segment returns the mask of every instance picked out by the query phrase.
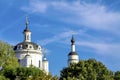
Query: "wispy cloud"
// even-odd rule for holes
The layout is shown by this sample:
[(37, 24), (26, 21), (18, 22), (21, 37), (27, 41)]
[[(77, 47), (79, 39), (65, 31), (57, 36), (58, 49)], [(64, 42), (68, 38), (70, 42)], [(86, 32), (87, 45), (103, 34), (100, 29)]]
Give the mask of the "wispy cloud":
[[(118, 30), (120, 29), (119, 27), (120, 23), (119, 24), (120, 18), (120, 13), (118, 12), (113, 12), (108, 9), (107, 6), (96, 3), (87, 3), (83, 1), (78, 0), (70, 2), (66, 1), (52, 1), (50, 2), (41, 0), (33, 1), (34, 0), (30, 1), (30, 2), (29, 6), (22, 7), (22, 9), (30, 12), (37, 13), (48, 13), (48, 15), (55, 14), (55, 13), (60, 15), (62, 16), (55, 16), (53, 17), (58, 17), (58, 19), (63, 21), (64, 22), (71, 23), (77, 25), (79, 25), (81, 27), (80, 25), (83, 25), (85, 27), (97, 30), (101, 30), (105, 31), (103, 30), (110, 32), (118, 34), (120, 34)], [(65, 14), (66, 16), (66, 17), (64, 16)]]
[(79, 43), (79, 40), (76, 44), (80, 46), (84, 46), (85, 47), (93, 49), (90, 51), (96, 53), (103, 55), (107, 55), (120, 58), (119, 54), (120, 52), (119, 47), (120, 49), (120, 44), (111, 43), (113, 44), (107, 43), (96, 42), (84, 41), (80, 41)]
[(40, 43), (42, 45), (46, 45), (54, 42), (58, 42), (62, 39), (64, 39), (70, 36), (71, 36), (71, 35), (73, 31), (71, 30), (69, 31), (63, 32), (52, 37), (44, 40), (38, 41), (38, 43)]
[[(99, 55), (110, 56), (118, 58), (120, 58), (119, 54), (120, 52), (119, 47), (120, 49), (120, 43), (118, 42), (114, 42), (111, 37), (106, 37), (102, 36), (104, 37), (96, 36), (96, 37), (92, 35), (87, 33), (87, 31), (83, 30), (78, 30), (74, 33), (76, 41), (76, 46), (81, 50), (80, 48), (82, 47), (86, 47), (87, 48), (83, 50), (98, 54)], [(73, 31), (72, 30), (68, 30), (70, 31), (67, 31), (57, 34), (54, 36), (50, 38), (41, 40), (42, 41), (39, 41), (37, 42), (43, 45), (48, 45), (52, 43), (58, 43), (65, 44), (69, 45), (70, 43), (71, 36)]]
[(104, 30), (112, 32), (116, 32), (114, 33), (118, 32), (119, 27), (120, 23), (119, 24), (120, 18), (120, 13), (116, 12), (110, 12), (110, 10), (108, 10), (106, 6), (97, 4), (96, 4), (81, 3), (77, 1), (73, 3), (64, 2), (58, 3), (54, 3), (53, 6), (62, 12), (68, 14), (69, 14), (73, 15), (67, 18), (63, 18), (63, 20), (67, 22), (76, 24), (81, 25), (83, 25), (89, 28), (97, 30)]
[(21, 8), (22, 10), (34, 13), (38, 12), (37, 13), (39, 12), (40, 13), (45, 13), (48, 7), (48, 4), (40, 1), (39, 0), (33, 1), (35, 0), (31, 0), (29, 4), (29, 6), (25, 6)]
[[(83, 27), (87, 28), (89, 33), (89, 29), (94, 30), (98, 33), (93, 33), (97, 35), (101, 32), (100, 35), (102, 32), (106, 33), (106, 34), (97, 36), (92, 35), (85, 32), (79, 32), (79, 30), (77, 30), (75, 31), (77, 36), (80, 37), (77, 39), (81, 41), (79, 42), (78, 40), (77, 45), (80, 46), (84, 46), (90, 48), (93, 52), (105, 55), (107, 54), (107, 55), (109, 54), (113, 56), (114, 54), (112, 53), (115, 53), (119, 58), (118, 54), (120, 53), (119, 49), (120, 45), (119, 47), (120, 42), (115, 42), (115, 39), (117, 39), (120, 32), (119, 33), (120, 26), (119, 28), (120, 22), (120, 12), (115, 12), (106, 6), (107, 5), (101, 4), (101, 0), (100, 1), (98, 0), (100, 3), (88, 3), (84, 1), (79, 0), (71, 1), (73, 2), (64, 0), (58, 1), (50, 1), (50, 2), (42, 0), (38, 0), (36, 1), (32, 0), (28, 6), (25, 6), (21, 8), (25, 11), (26, 11), (34, 13), (43, 13), (47, 14), (48, 17), (52, 15), (51, 19), (54, 16), (56, 20), (60, 21), (77, 26), (80, 28)], [(71, 36), (72, 31), (71, 30), (69, 31), (64, 31), (59, 34), (58, 33), (52, 37), (50, 38), (39, 41), (40, 44), (44, 45), (49, 44), (55, 42), (59, 42), (63, 39), (69, 39), (67, 38)], [(109, 37), (103, 36), (106, 35), (111, 35), (111, 36), (112, 37), (107, 36)], [(115, 35), (113, 37), (111, 34)], [(110, 39), (112, 40), (110, 41), (109, 41)], [(114, 41), (112, 41), (113, 38)], [(115, 2), (114, 5), (116, 4)], [(58, 15), (53, 15), (56, 14)], [(117, 37), (115, 37), (116, 35)], [(65, 41), (64, 43), (66, 43)]]

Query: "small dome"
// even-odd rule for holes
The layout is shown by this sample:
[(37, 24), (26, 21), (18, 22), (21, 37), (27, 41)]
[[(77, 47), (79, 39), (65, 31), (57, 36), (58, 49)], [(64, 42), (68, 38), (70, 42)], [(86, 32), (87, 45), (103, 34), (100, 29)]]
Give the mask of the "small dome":
[(70, 52), (68, 55), (68, 56), (71, 55), (79, 55), (75, 52)]
[(39, 49), (39, 47), (36, 43), (30, 42), (22, 42), (18, 44), (14, 47), (14, 50), (17, 50), (17, 47), (22, 46), (22, 49), (28, 49), (28, 47), (29, 47), (35, 50)]
[(23, 33), (26, 32), (30, 32), (30, 30), (29, 29), (25, 29), (23, 32)]
[(47, 58), (43, 58), (43, 61), (48, 61)]

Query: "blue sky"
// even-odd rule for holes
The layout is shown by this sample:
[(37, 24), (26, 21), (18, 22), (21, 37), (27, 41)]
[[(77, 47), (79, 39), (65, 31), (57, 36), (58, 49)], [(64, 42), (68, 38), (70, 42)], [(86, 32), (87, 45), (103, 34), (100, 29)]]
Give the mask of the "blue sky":
[(15, 45), (18, 43), (23, 41), (23, 36), (22, 32), (25, 28), (25, 19), (26, 15), (28, 15), (29, 21), (29, 27), (32, 32), (32, 41), (42, 46), (47, 49), (47, 57), (49, 61), (50, 66), (50, 70), (53, 75), (59, 75), (60, 70), (67, 66), (67, 56), (71, 49), (70, 50), (71, 43), (70, 41), (72, 34), (73, 31), (76, 42), (76, 51), (79, 55), (80, 59), (84, 59), (85, 60), (91, 58), (95, 58), (95, 59), (104, 63), (109, 70), (115, 71), (120, 70), (120, 30), (120, 0), (21, 0), (0, 0), (0, 39), (13, 45)]

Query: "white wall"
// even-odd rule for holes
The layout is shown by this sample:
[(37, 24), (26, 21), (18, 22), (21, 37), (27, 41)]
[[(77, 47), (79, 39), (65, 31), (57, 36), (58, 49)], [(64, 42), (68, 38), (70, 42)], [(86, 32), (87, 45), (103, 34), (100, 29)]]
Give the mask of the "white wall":
[(79, 62), (79, 58), (78, 55), (69, 55), (68, 60), (68, 65), (69, 67), (70, 63), (78, 63)]
[[(42, 53), (39, 52), (38, 54), (38, 51), (32, 50), (29, 51), (28, 49), (29, 54), (31, 57), (30, 63), (32, 59), (32, 65), (34, 66), (42, 69)], [(26, 61), (24, 61), (25, 56), (28, 54), (27, 51), (21, 50), (17, 51), (16, 52), (16, 56), (19, 60), (20, 58), (20, 65), (25, 66), (26, 63), (27, 65)], [(39, 61), (40, 63), (40, 68), (39, 65)]]
[(45, 61), (43, 61), (43, 69), (47, 74), (48, 76), (49, 70), (49, 64), (47, 60)]

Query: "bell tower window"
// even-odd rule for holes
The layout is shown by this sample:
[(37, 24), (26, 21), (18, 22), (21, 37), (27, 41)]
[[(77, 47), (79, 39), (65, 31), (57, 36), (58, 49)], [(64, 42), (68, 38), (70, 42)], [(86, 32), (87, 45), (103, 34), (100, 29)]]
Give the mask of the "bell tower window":
[(40, 63), (41, 63), (39, 59), (39, 69), (40, 67)]
[(29, 35), (27, 35), (27, 40), (29, 40)]
[(32, 59), (31, 61), (31, 66), (32, 64)]

